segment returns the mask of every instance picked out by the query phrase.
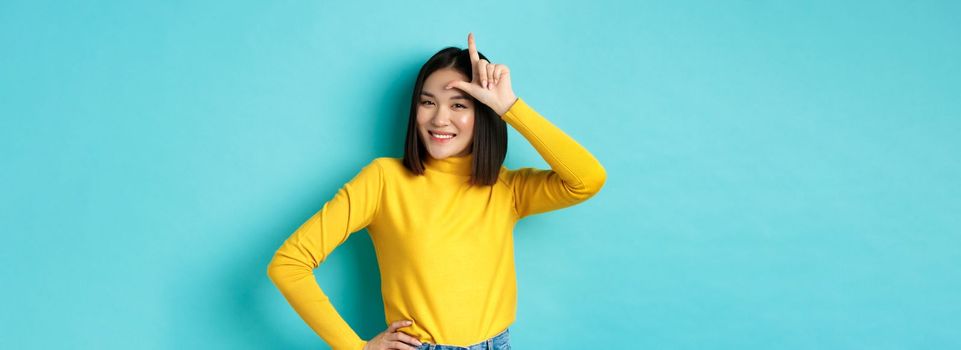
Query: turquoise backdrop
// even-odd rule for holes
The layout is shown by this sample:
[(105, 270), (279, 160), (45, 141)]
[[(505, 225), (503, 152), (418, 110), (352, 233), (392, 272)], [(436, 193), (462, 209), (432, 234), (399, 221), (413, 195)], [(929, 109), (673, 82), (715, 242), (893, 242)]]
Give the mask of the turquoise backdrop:
[[(4, 1), (0, 3), (0, 301), (0, 349), (326, 349), (266, 277), (266, 266), (278, 246), (373, 157), (400, 156), (411, 84), (422, 62), (445, 45), (466, 46), (466, 34), (474, 31), (480, 52), (511, 67), (516, 93), (595, 154), (609, 172), (603, 191), (581, 205), (524, 219), (515, 230), (519, 307), (511, 338), (516, 349), (961, 349), (961, 19), (959, 2), (773, 1), (487, 1), (483, 2), (247, 1)], [(367, 231), (360, 231), (337, 249), (315, 275), (340, 312), (365, 340), (386, 329), (376, 261)], [(548, 167), (520, 134), (511, 129), (507, 167)]]

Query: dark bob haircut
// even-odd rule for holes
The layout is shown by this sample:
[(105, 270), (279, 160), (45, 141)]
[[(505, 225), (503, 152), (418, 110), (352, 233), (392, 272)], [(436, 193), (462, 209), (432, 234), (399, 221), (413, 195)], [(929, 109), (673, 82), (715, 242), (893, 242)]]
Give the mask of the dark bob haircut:
[[(494, 111), (490, 107), (467, 94), (474, 103), (475, 108), (473, 141), (469, 146), (473, 155), (473, 162), (470, 182), (472, 185), (489, 186), (495, 184), (507, 153), (507, 129), (505, 121)], [(416, 79), (412, 96), (403, 162), (406, 168), (416, 175), (423, 175), (425, 157), (430, 157), (423, 142), (419, 136), (417, 129), (417, 111), (424, 82), (431, 73), (444, 68), (453, 68), (468, 77), (473, 77), (472, 67), (468, 50), (455, 47), (447, 47), (434, 54), (421, 68)], [(478, 53), (480, 58), (487, 59), (483, 54)]]

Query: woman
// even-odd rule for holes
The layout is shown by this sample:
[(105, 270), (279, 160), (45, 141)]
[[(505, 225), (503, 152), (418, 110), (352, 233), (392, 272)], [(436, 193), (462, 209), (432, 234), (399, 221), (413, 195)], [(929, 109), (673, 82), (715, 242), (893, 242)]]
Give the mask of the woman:
[[(467, 50), (450, 47), (437, 52), (421, 68), (414, 87), (404, 158), (380, 157), (369, 163), (280, 246), (268, 267), (268, 276), (307, 324), (335, 350), (432, 349), (510, 349), (508, 327), (515, 320), (516, 290), (512, 233), (515, 223), (526, 216), (567, 207), (588, 199), (600, 190), (606, 179), (605, 169), (588, 151), (513, 94), (508, 66), (491, 63), (476, 50), (473, 35), (469, 33)], [(339, 315), (316, 282), (312, 271), (349, 235), (366, 227), (373, 242), (379, 266), (387, 329), (368, 341), (362, 340)], [(502, 166), (507, 146), (507, 123), (525, 137), (549, 164), (552, 170), (526, 168), (511, 171)]]

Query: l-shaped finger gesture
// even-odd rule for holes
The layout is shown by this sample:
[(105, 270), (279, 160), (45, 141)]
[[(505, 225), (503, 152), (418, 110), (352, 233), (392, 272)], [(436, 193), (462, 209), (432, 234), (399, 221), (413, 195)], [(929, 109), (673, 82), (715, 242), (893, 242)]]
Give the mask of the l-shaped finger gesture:
[(504, 115), (517, 99), (511, 87), (510, 72), (508, 67), (503, 64), (494, 64), (479, 57), (473, 34), (468, 33), (468, 48), (472, 69), (471, 81), (453, 80), (446, 85), (445, 89), (456, 88), (469, 94), (482, 103), (489, 106), (499, 115)]

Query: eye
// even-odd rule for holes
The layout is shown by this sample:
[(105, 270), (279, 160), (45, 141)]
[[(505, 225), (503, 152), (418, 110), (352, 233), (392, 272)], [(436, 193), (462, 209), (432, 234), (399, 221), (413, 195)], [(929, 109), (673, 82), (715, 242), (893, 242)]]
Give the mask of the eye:
[(427, 100), (423, 100), (425, 101), (421, 101), (421, 105), (432, 105), (433, 103), (434, 102)]
[(458, 108), (468, 108), (465, 105), (461, 104), (455, 104), (455, 107)]

